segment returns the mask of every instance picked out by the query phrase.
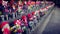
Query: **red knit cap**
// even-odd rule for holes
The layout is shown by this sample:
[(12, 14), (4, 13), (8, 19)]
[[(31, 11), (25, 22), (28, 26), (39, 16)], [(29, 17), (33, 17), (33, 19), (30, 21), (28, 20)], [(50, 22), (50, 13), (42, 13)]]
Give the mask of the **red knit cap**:
[(32, 14), (28, 14), (28, 18), (31, 18), (32, 16)]
[(27, 23), (27, 18), (24, 14), (24, 16), (22, 16), (22, 21), (23, 19), (24, 23)]
[(36, 12), (32, 12), (32, 15), (36, 14), (34, 13)]
[(25, 15), (23, 16), (22, 17), (23, 20), (27, 18)]
[(32, 4), (31, 3), (31, 1), (28, 1), (28, 5)]
[(6, 21), (4, 22), (3, 23), (2, 21), (1, 28), (5, 26), (5, 25), (9, 23)]
[(15, 20), (14, 22), (15, 26), (16, 24), (21, 25), (21, 21), (19, 20)]

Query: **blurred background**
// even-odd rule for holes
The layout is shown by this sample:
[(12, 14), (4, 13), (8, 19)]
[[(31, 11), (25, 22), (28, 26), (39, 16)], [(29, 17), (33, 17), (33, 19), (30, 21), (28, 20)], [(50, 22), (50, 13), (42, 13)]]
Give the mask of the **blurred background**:
[[(56, 6), (60, 7), (60, 0), (38, 0), (39, 1), (53, 1), (56, 5)], [(10, 0), (6, 0), (4, 1), (9, 1), (10, 3)], [(27, 0), (21, 0), (24, 1), (29, 1)], [(36, 1), (36, 0), (32, 0), (32, 1)], [(19, 0), (14, 0), (17, 1)], [(0, 1), (1, 1), (2, 0), (0, 0)]]
[[(1, 24), (0, 24), (0, 34), (2, 34), (2, 33), (6, 33), (6, 30), (3, 31), (3, 29), (6, 29), (4, 27), (6, 27), (8, 31), (7, 33), (9, 32), (10, 33), (11, 30), (11, 34), (12, 34), (14, 33), (17, 34), (17, 33), (28, 34), (29, 33), (29, 34), (39, 34), (42, 33), (42, 34), (46, 34), (49, 33), (49, 34), (53, 34), (57, 32), (57, 33), (60, 33), (60, 28), (59, 28), (60, 27), (60, 21), (59, 20), (60, 20), (60, 8), (57, 8), (57, 7), (60, 7), (60, 0), (30, 0), (30, 1), (29, 0), (22, 0), (19, 2), (19, 0), (0, 0), (0, 14), (1, 14), (0, 21)], [(8, 24), (5, 21), (9, 21)], [(31, 3), (31, 1), (33, 1), (34, 3)], [(41, 3), (40, 2), (39, 3), (37, 1), (41, 1)], [(4, 1), (6, 1), (5, 4)], [(24, 1), (27, 1), (27, 2), (24, 2)], [(46, 2), (46, 1), (49, 1), (49, 2)], [(47, 17), (50, 16), (50, 18)], [(45, 23), (45, 22), (48, 22), (48, 23)], [(11, 27), (8, 29), (8, 27)], [(20, 31), (20, 28), (21, 28), (21, 31)], [(29, 3), (27, 3), (29, 1)], [(43, 3), (42, 1), (44, 1)], [(51, 3), (50, 1), (52, 1)], [(50, 14), (52, 15), (50, 16)], [(50, 20), (48, 21), (48, 19)], [(15, 26), (15, 28), (13, 26)], [(44, 30), (41, 29), (44, 29)], [(15, 32), (16, 29), (16, 32)], [(56, 6), (58, 6), (56, 7)], [(22, 25), (22, 24), (24, 24)], [(54, 29), (56, 29), (54, 30)], [(41, 31), (43, 31), (41, 32)], [(2, 1), (3, 1), (3, 2)], [(7, 2), (8, 1), (8, 2)], [(22, 2), (21, 2), (22, 1)], [(35, 2), (34, 1), (35, 1)], [(31, 4), (30, 3), (31, 3)], [(54, 11), (53, 11), (54, 10)], [(52, 16), (52, 17), (51, 17)], [(32, 18), (32, 19), (31, 18)], [(47, 19), (48, 18), (48, 19)], [(21, 21), (20, 21), (21, 20)], [(56, 23), (55, 22), (56, 22)], [(5, 25), (4, 25), (5, 24)], [(7, 25), (6, 24), (7, 24)], [(17, 26), (18, 25), (18, 26)], [(55, 28), (54, 27), (55, 27)]]

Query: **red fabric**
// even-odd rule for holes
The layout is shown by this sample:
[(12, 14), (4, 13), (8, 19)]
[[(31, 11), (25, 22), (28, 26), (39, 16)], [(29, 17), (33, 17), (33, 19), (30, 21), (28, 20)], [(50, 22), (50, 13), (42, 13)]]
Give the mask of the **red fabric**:
[(1, 28), (5, 26), (5, 25), (9, 23), (6, 21), (4, 22), (3, 23), (2, 21)]
[(32, 15), (36, 14), (34, 13), (36, 12), (32, 12)]
[(8, 28), (4, 28), (4, 30), (3, 34), (10, 34), (10, 30)]
[(26, 16), (22, 16), (23, 21), (25, 18), (26, 20)]
[[(28, 14), (28, 19), (31, 20), (33, 20), (33, 17), (32, 14)], [(31, 18), (32, 18), (32, 19), (31, 19)]]
[(22, 16), (22, 19), (26, 25), (27, 21), (27, 18), (24, 14), (24, 16)]
[(28, 1), (28, 5), (32, 4), (31, 3), (31, 1)]
[(19, 20), (15, 20), (14, 22), (15, 26), (16, 24), (21, 25), (21, 21)]
[(31, 18), (32, 16), (32, 14), (28, 14), (28, 18)]

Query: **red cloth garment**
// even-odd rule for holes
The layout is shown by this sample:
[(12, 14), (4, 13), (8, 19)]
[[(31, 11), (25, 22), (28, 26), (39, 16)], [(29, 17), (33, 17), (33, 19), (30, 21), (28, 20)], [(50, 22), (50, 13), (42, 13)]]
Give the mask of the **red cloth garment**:
[(10, 34), (10, 30), (8, 28), (4, 28), (3, 34)]
[(31, 14), (29, 14), (27, 15), (29, 20), (33, 20), (33, 15)]
[(22, 19), (25, 24), (27, 24), (27, 18), (25, 15), (23, 17), (22, 15)]

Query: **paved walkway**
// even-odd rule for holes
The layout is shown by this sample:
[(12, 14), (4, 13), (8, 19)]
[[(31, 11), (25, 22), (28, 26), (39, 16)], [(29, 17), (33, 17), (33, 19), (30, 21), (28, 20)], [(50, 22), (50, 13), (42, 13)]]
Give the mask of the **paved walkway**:
[(51, 18), (43, 32), (43, 34), (60, 34), (60, 8), (55, 8), (55, 9)]

